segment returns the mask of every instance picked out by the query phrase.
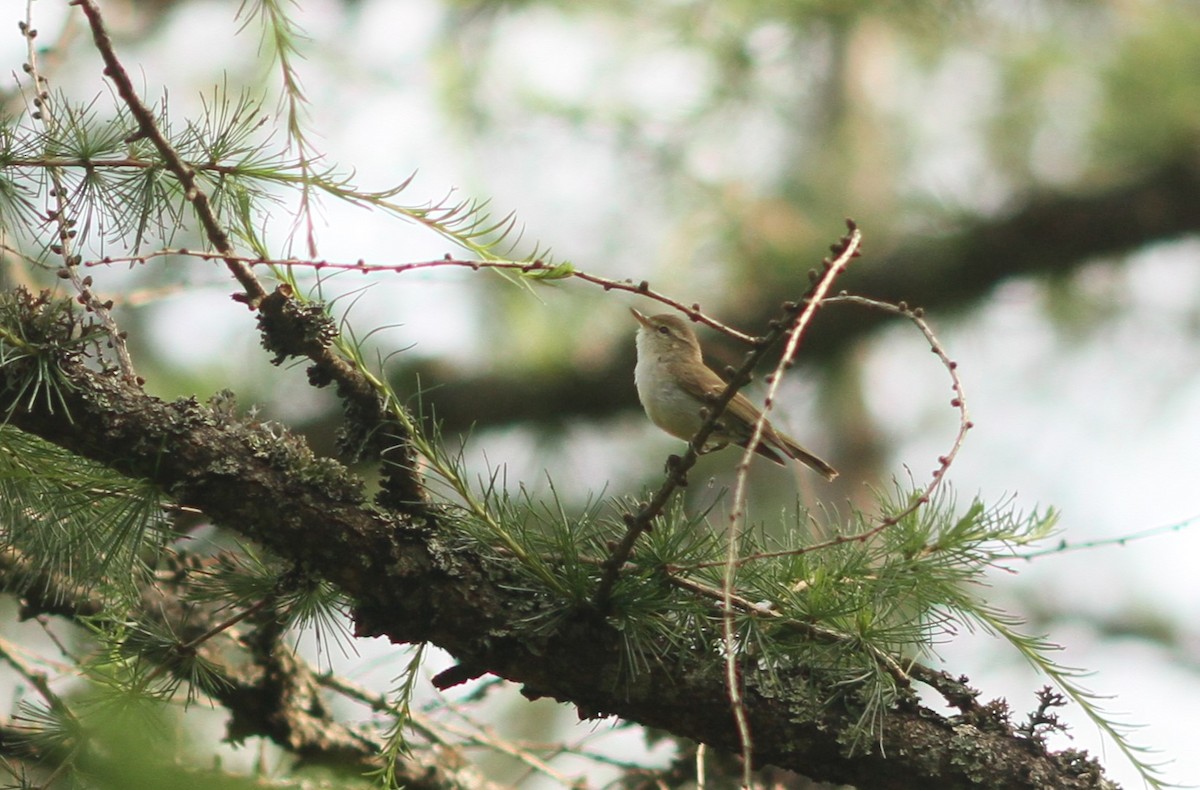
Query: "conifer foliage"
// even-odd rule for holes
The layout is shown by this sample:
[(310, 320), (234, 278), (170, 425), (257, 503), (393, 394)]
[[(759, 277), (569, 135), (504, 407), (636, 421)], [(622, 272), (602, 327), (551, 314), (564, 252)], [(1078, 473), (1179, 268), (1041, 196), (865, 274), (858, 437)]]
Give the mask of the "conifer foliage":
[[(0, 119), (0, 252), (5, 262), (0, 324), (0, 580), (18, 606), (3, 616), (30, 629), (0, 641), (0, 660), (16, 674), (19, 702), (0, 718), (5, 787), (299, 787), (314, 774), (342, 786), (487, 787), (490, 780), (463, 752), (478, 747), (507, 755), (554, 781), (572, 782), (554, 763), (560, 753), (595, 762), (624, 786), (681, 786), (696, 780), (754, 782), (764, 768), (865, 787), (1106, 787), (1103, 768), (1086, 754), (1047, 748), (1059, 705), (1081, 705), (1153, 785), (1156, 771), (1080, 683), (1081, 671), (1056, 664), (1052, 645), (985, 600), (983, 574), (1054, 531), (1054, 511), (1021, 512), (1010, 502), (959, 501), (945, 479), (971, 425), (957, 368), (920, 311), (838, 291), (834, 281), (862, 250), (859, 228), (831, 229), (832, 253), (762, 334), (746, 336), (643, 282), (608, 280), (521, 244), (514, 216), (490, 217), (485, 201), (404, 202), (409, 182), (369, 191), (317, 151), (293, 63), (303, 55), (304, 37), (277, 0), (243, 3), (244, 36), (261, 31), (260, 53), (282, 73), (279, 105), (218, 86), (192, 117), (175, 112), (172, 94), (145, 96), (138, 71), (109, 36), (100, 0), (70, 3), (106, 87), (83, 103), (61, 91), (42, 62), (35, 17), (20, 20), (28, 52)], [(769, 523), (746, 519), (748, 450), (727, 503), (698, 511), (681, 496), (705, 436), (699, 435), (647, 491), (597, 493), (583, 508), (512, 484), (499, 466), (481, 480), (427, 412), (419, 392), (398, 390), (364, 344), (371, 331), (322, 295), (322, 277), (346, 269), (381, 279), (436, 266), (498, 271), (494, 289), (564, 285), (658, 300), (751, 345), (744, 364), (710, 409), (704, 435), (754, 369), (778, 359), (777, 382), (818, 308), (880, 312), (902, 319), (937, 355), (954, 391), (958, 434), (933, 476), (878, 491), (872, 508), (813, 513), (799, 504)], [(337, 450), (318, 455), (292, 426), (261, 419), (233, 393), (162, 400), (138, 371), (137, 338), (110, 297), (119, 267), (154, 268), (180, 261), (220, 265), (267, 360), (305, 367), (310, 385), (334, 393), (342, 408)], [(667, 765), (612, 759), (562, 741), (549, 748), (504, 740), (461, 708), (432, 711), (414, 702), (431, 683), (421, 668), (430, 648), (443, 649), (456, 663), (431, 680), (441, 690), (474, 681), (485, 698), (495, 678), (518, 685), (526, 696), (570, 704), (585, 718), (609, 717), (673, 742)], [(341, 202), (422, 228), (454, 245), (459, 257), (376, 266), (322, 260), (316, 255), (313, 214), (322, 201)], [(936, 647), (963, 630), (983, 630), (1026, 657), (1048, 680), (1027, 722), (1002, 701), (982, 702), (956, 667), (940, 667)], [(413, 646), (383, 692), (305, 660), (296, 643), (301, 634), (336, 653), (371, 635)], [(238, 770), (214, 758), (217, 742), (270, 744), (273, 768)], [(311, 254), (302, 258), (274, 249), (263, 231), (287, 206)], [(201, 727), (216, 711), (220, 735)]]

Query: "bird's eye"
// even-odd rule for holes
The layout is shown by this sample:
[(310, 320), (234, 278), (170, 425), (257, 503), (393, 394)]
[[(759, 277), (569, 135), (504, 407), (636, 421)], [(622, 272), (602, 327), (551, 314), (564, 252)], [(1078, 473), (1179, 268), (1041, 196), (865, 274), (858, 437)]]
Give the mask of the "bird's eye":
[(661, 334), (665, 335), (669, 335), (671, 330), (666, 326), (660, 326), (657, 331)]

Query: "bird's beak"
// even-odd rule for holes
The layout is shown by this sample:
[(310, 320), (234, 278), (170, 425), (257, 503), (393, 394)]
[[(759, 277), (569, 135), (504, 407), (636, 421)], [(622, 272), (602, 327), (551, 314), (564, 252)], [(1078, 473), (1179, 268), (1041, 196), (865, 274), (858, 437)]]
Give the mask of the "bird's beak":
[(630, 308), (630, 310), (635, 319), (644, 327), (651, 328), (650, 319), (646, 316), (634, 308)]

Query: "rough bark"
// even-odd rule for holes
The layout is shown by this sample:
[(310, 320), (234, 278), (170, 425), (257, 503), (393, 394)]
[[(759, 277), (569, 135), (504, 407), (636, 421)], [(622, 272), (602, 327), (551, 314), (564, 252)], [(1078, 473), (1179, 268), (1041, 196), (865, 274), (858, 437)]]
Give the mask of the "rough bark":
[[(11, 411), (10, 424), (132, 476), (153, 480), (180, 504), (203, 510), (214, 522), (243, 535), (339, 586), (352, 600), (358, 634), (385, 635), (397, 642), (432, 642), (458, 657), (466, 676), (489, 672), (523, 685), (524, 693), (573, 703), (586, 716), (616, 715), (734, 752), (739, 748), (719, 662), (709, 655), (680, 655), (630, 674), (623, 660), (622, 636), (607, 621), (583, 610), (552, 633), (528, 630), (529, 616), (552, 603), (521, 592), (527, 586), (450, 538), (435, 506), (416, 502), (408, 512), (386, 512), (372, 504), (339, 464), (316, 458), (301, 443), (274, 427), (232, 422), (190, 399), (164, 403), (115, 375), (96, 372), (74, 357), (57, 358), (61, 389), (60, 409), (49, 411), (46, 399), (18, 397), (33, 358), (16, 359), (0, 367), (0, 408)], [(801, 695), (766, 693), (752, 671), (746, 670), (746, 694), (757, 762), (792, 769), (812, 778), (853, 784), (861, 788), (1089, 788), (1106, 786), (1096, 765), (1074, 753), (1048, 754), (1034, 741), (1015, 734), (1002, 717), (949, 718), (911, 702), (890, 711), (878, 740), (851, 755), (845, 745), (857, 714), (834, 705), (817, 710)]]

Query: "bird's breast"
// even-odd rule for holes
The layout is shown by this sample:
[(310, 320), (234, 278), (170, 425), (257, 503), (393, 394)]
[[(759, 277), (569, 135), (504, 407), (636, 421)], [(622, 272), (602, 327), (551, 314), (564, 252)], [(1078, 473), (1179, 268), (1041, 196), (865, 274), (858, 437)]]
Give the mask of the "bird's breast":
[(700, 415), (701, 404), (680, 386), (670, 370), (669, 363), (664, 363), (655, 358), (640, 354), (635, 370), (635, 383), (641, 403), (651, 421), (660, 428), (673, 436), (686, 440), (690, 439), (699, 428), (702, 422)]

